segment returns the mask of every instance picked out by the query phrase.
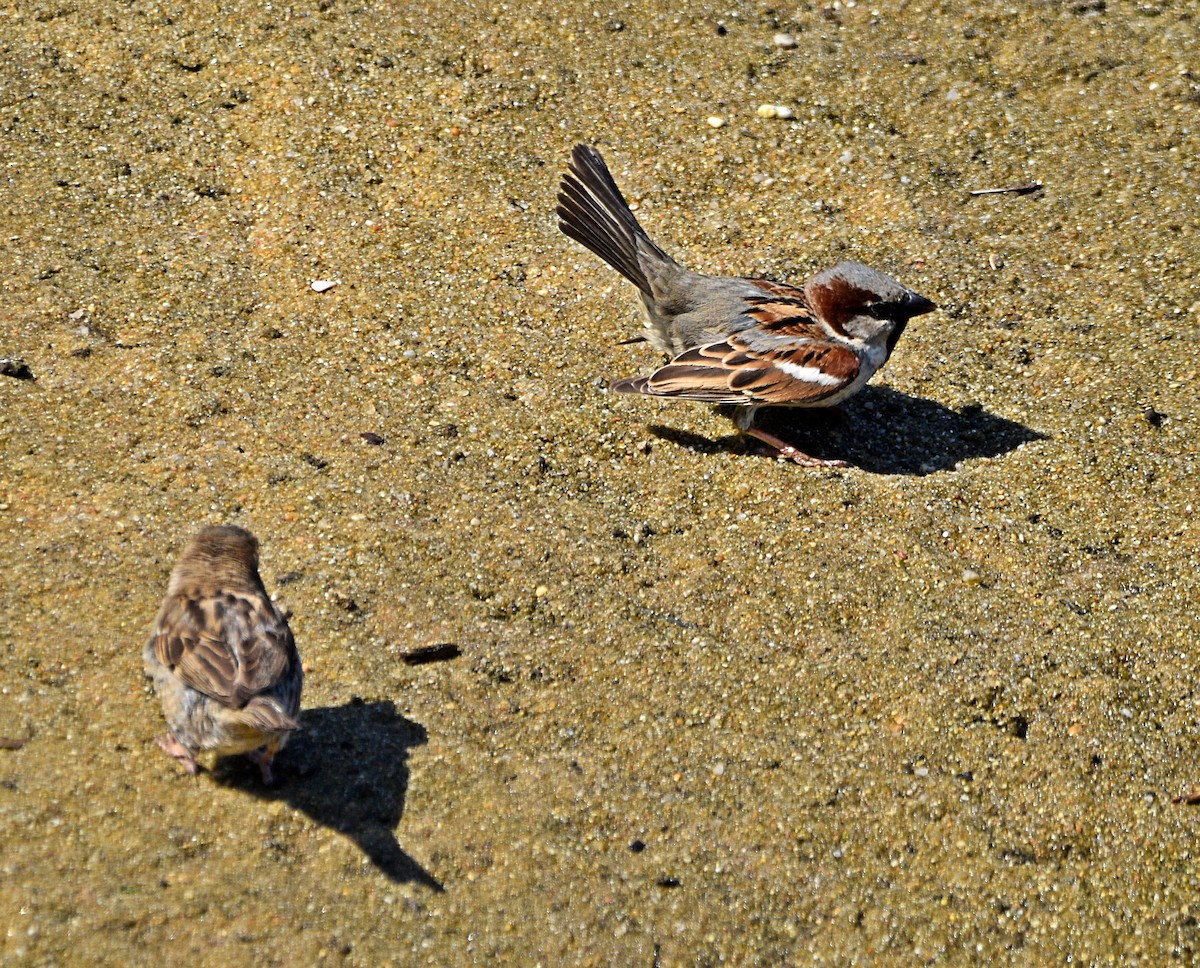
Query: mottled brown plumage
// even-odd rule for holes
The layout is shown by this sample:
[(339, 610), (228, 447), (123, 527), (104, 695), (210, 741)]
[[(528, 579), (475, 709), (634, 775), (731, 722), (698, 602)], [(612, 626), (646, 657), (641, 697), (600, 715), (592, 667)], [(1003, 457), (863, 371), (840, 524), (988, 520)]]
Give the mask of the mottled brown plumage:
[(247, 754), (261, 767), (264, 783), (272, 782), (271, 761), (298, 726), (303, 671), (288, 621), (269, 598), (258, 572), (258, 541), (250, 532), (235, 526), (212, 526), (202, 529), (186, 546), (171, 576), (168, 591), (143, 654), (146, 672), (152, 679), (171, 733), (157, 741), (164, 751), (180, 760), (187, 772), (196, 774), (198, 753)]

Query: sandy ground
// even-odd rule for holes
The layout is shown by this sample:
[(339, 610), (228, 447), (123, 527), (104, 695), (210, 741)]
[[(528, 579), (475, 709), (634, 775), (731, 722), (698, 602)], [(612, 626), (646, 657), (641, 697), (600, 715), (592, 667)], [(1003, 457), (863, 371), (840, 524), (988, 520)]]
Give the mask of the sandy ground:
[[(12, 965), (127, 963), (412, 965), (1169, 964), (1200, 954), (1196, 808), (1172, 800), (1199, 787), (1196, 488), (1200, 70), (1195, 9), (1184, 3), (926, 4), (892, 8), (644, 3), (163, 4), (44, 0), (0, 9), (0, 357), (23, 359), (34, 379), (0, 376), (0, 948)], [(659, 363), (647, 347), (618, 345), (641, 325), (629, 285), (556, 230), (553, 198), (571, 145), (597, 143), (653, 236), (691, 268), (798, 280), (844, 257), (882, 268), (943, 306), (910, 326), (888, 366), (836, 421), (782, 413), (768, 423), (818, 454), (850, 460), (847, 471), (810, 470), (769, 459), (706, 406), (611, 396), (605, 384)], [(190, 779), (151, 742), (163, 728), (139, 655), (176, 554), (198, 525), (226, 520), (260, 535), (266, 584), (288, 608), (307, 667), (305, 730), (281, 757), (274, 789), (237, 760)], [(401, 654), (429, 643), (456, 643), (460, 658), (409, 667)], [(969, 191), (1037, 182), (1042, 192), (970, 197)], [(760, 104), (791, 106), (792, 120), (759, 117)]]

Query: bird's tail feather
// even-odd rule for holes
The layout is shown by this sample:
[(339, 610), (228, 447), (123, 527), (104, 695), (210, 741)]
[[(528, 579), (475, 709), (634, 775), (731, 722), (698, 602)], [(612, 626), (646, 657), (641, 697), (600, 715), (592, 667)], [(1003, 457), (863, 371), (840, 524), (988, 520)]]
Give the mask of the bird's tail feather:
[(260, 696), (253, 699), (234, 716), (230, 728), (232, 733), (268, 733), (293, 731), (300, 728), (300, 723), (295, 717), (283, 711), (276, 703), (265, 697)]
[(648, 296), (653, 296), (652, 288), (639, 258), (639, 246), (669, 262), (670, 258), (651, 241), (635, 217), (598, 151), (591, 146), (580, 144), (573, 149), (569, 171), (563, 176), (558, 197), (559, 228), (562, 232), (586, 247), (619, 272)]

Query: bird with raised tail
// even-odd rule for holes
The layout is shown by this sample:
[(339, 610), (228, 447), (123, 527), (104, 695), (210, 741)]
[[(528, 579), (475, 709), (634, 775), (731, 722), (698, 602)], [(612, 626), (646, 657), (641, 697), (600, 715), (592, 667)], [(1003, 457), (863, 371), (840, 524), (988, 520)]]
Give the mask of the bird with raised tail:
[(245, 754), (259, 766), (264, 784), (273, 782), (271, 766), (275, 756), (298, 727), (303, 673), (296, 645), (286, 618), (269, 598), (258, 571), (258, 541), (252, 533), (235, 526), (208, 526), (195, 535), (183, 551), (171, 575), (168, 590), (143, 653), (145, 669), (160, 700), (170, 732), (155, 742), (194, 776), (198, 770), (197, 755), (208, 752), (223, 755)]
[(598, 150), (582, 143), (573, 149), (569, 170), (562, 176), (557, 209), (560, 230), (592, 251), (638, 288), (648, 317), (644, 339), (672, 359), (649, 375), (618, 380), (610, 385), (613, 391), (730, 405), (737, 428), (773, 447), (778, 456), (809, 466), (846, 466), (844, 461), (812, 457), (753, 424), (758, 407), (830, 407), (857, 393), (889, 357), (910, 318), (937, 309), (934, 303), (883, 273), (857, 262), (842, 262), (815, 275), (802, 287), (753, 278), (707, 276), (684, 269), (651, 240), (629, 208)]

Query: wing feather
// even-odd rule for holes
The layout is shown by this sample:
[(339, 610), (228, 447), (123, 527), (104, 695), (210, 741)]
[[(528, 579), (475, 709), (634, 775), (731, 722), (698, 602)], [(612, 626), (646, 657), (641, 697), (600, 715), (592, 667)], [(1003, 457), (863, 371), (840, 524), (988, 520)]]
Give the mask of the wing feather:
[(186, 685), (231, 707), (241, 709), (255, 696), (272, 687), (298, 658), (293, 638), (287, 623), (268, 599), (225, 592), (222, 596), (198, 599), (176, 596), (166, 602), (155, 628), (154, 648), (157, 659)]
[(748, 348), (738, 335), (686, 351), (647, 377), (623, 381), (613, 389), (704, 402), (740, 405), (812, 405), (835, 394), (857, 377), (861, 363), (852, 348), (832, 341), (811, 341), (758, 353)]

